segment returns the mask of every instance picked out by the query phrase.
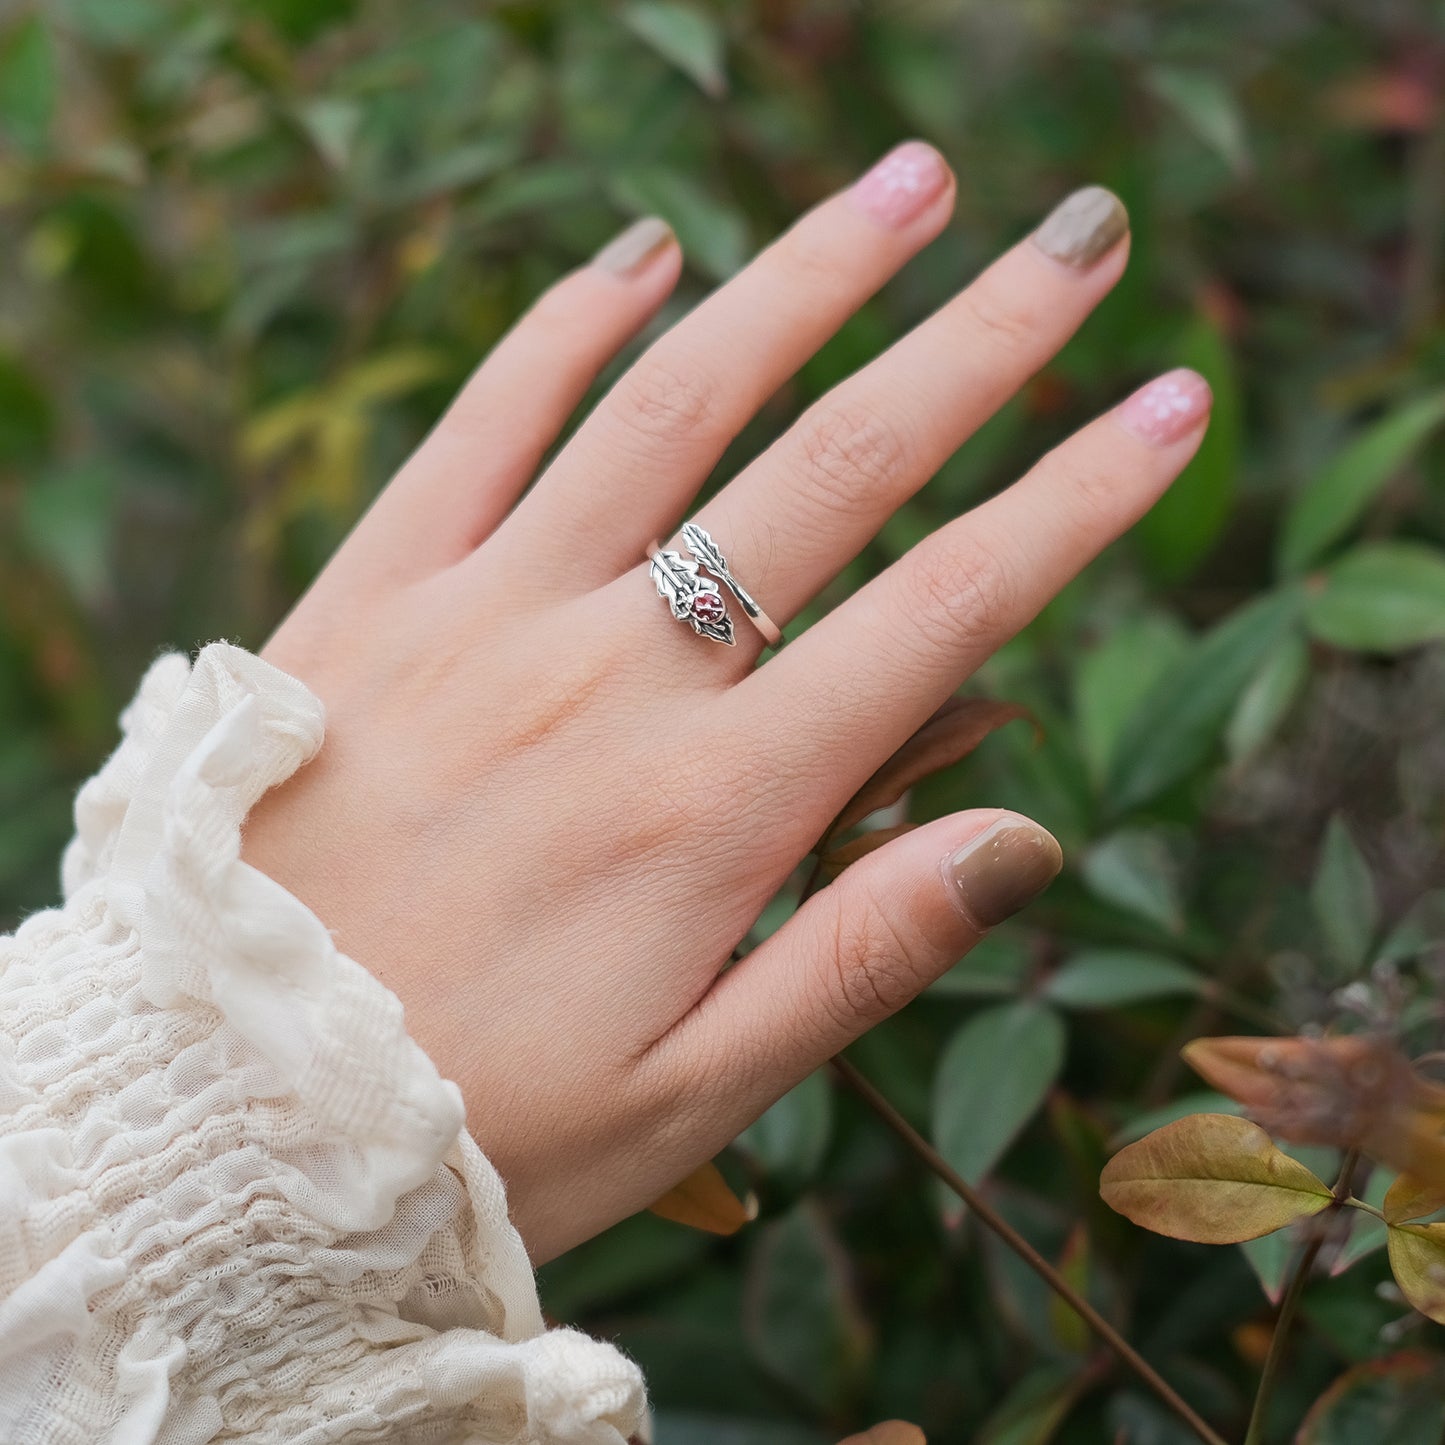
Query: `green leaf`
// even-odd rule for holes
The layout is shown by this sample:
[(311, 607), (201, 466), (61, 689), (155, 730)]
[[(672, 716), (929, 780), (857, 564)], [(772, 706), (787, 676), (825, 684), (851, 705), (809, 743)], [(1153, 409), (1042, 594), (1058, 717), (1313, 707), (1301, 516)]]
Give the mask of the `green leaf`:
[(1177, 582), (1188, 576), (1211, 550), (1232, 513), (1236, 497), (1240, 454), (1240, 391), (1235, 360), (1225, 336), (1208, 317), (1197, 317), (1171, 352), (1179, 364), (1190, 366), (1204, 376), (1214, 393), (1210, 421), (1198, 450), (1183, 472), (1137, 525), (1133, 534), (1156, 575), (1166, 582)]
[(1445, 936), (1445, 889), (1436, 889), (1421, 895), (1409, 908), (1403, 917), (1389, 933), (1377, 952), (1376, 957), (1380, 961), (1398, 962), (1417, 957), (1436, 947)]
[(563, 1318), (607, 1308), (616, 1300), (657, 1286), (686, 1272), (708, 1251), (714, 1241), (699, 1231), (682, 1229), (647, 1212), (640, 1211), (542, 1266), (539, 1272), (541, 1287), (546, 1290), (549, 1308)]
[(1312, 911), (1332, 958), (1347, 977), (1352, 977), (1364, 963), (1378, 924), (1378, 904), (1373, 878), (1343, 819), (1338, 814), (1330, 819), (1311, 889)]
[(49, 398), (39, 382), (14, 359), (0, 352), (0, 465), (15, 464), (32, 466), (43, 457), (51, 445), (55, 429), (54, 409)]
[[(1387, 1244), (1388, 1226), (1384, 1221), (1362, 1210), (1352, 1210), (1348, 1237), (1329, 1265), (1332, 1278), (1345, 1272), (1361, 1260)], [(1362, 1197), (1365, 1202), (1387, 1213), (1386, 1204), (1391, 1181), (1388, 1171), (1376, 1167)]]
[(1323, 587), (1311, 593), (1305, 617), (1313, 636), (1341, 648), (1391, 654), (1445, 638), (1445, 552), (1421, 544), (1395, 541), (1363, 545), (1346, 554), (1326, 571)]
[(50, 128), (58, 97), (58, 71), (53, 42), (49, 30), (38, 15), (32, 15), (16, 25), (0, 43), (0, 135), (33, 158), (43, 154), (48, 146)]
[(1243, 1106), (1221, 1093), (1210, 1090), (1198, 1090), (1180, 1096), (1168, 1103), (1130, 1116), (1125, 1124), (1115, 1132), (1110, 1141), (1111, 1147), (1116, 1148), (1135, 1141), (1154, 1131), (1189, 1115), (1205, 1113), (1242, 1113)]
[(1156, 829), (1122, 829), (1092, 846), (1084, 856), (1081, 873), (1089, 890), (1102, 900), (1151, 922), (1170, 933), (1178, 933), (1184, 925), (1176, 862), (1162, 835)]
[(1241, 1243), (1237, 1246), (1254, 1272), (1268, 1300), (1277, 1305), (1282, 1298), (1291, 1262), (1297, 1253), (1298, 1245), (1292, 1233), (1287, 1230), (1278, 1230)]
[(806, 1424), (662, 1407), (653, 1410), (654, 1437), (671, 1445), (835, 1445), (837, 1434)]
[(827, 1073), (820, 1070), (810, 1075), (776, 1102), (738, 1138), (738, 1146), (757, 1160), (768, 1173), (796, 1185), (803, 1185), (817, 1172), (829, 1144), (832, 1128), (832, 1092)]
[(1043, 996), (1062, 1007), (1085, 1009), (1120, 1007), (1159, 997), (1200, 994), (1209, 982), (1189, 967), (1166, 955), (1127, 949), (1095, 949), (1076, 954), (1048, 980)]
[(749, 250), (748, 226), (740, 213), (729, 204), (714, 197), (690, 173), (661, 166), (631, 168), (615, 176), (609, 189), (614, 201), (623, 209), (637, 215), (654, 213), (666, 219), (674, 230), (688, 260), (714, 280), (724, 280), (741, 267)]
[(1360, 431), (1295, 500), (1286, 515), (1279, 550), (1279, 565), (1284, 572), (1295, 573), (1305, 570), (1356, 524), (1371, 502), (1445, 418), (1445, 393), (1436, 393), (1407, 403)]
[(976, 944), (958, 964), (934, 982), (929, 989), (929, 994), (958, 997), (997, 997), (1014, 995), (1022, 991), (1031, 965), (1031, 950), (1025, 938), (1018, 934), (1005, 931), (988, 934)]
[(97, 45), (114, 46), (133, 45), (165, 29), (168, 18), (174, 23), (174, 18), (166, 13), (164, 0), (63, 0), (63, 9), (67, 23), (83, 33), (86, 40)]
[(116, 496), (113, 479), (105, 468), (95, 463), (74, 465), (45, 474), (33, 481), (23, 492), (20, 518), (22, 535), (31, 554), (49, 564), (66, 582), (74, 596), (82, 603), (93, 608), (103, 602), (110, 585), (110, 553)]
[(1111, 763), (1106, 797), (1117, 812), (1138, 806), (1185, 777), (1204, 761), (1221, 733), (1233, 705), (1261, 663), (1293, 627), (1300, 608), (1300, 596), (1290, 588), (1266, 594), (1238, 610), (1201, 639), (1150, 690), (1121, 731)]
[(1357, 1365), (1338, 1378), (1312, 1406), (1297, 1437), (1297, 1445), (1439, 1445), (1445, 1428), (1445, 1369), (1438, 1354), (1421, 1351), (1407, 1351)]
[(1053, 1439), (1072, 1406), (1092, 1381), (1089, 1373), (1065, 1366), (1045, 1365), (1031, 1371), (1014, 1386), (1003, 1402), (988, 1418), (974, 1439), (974, 1445), (1046, 1445)]
[(319, 97), (302, 105), (297, 112), (299, 122), (326, 163), (335, 170), (344, 170), (350, 159), (352, 146), (363, 119), (363, 109), (351, 99)]
[(1267, 656), (1235, 706), (1225, 732), (1225, 747), (1231, 762), (1247, 761), (1270, 741), (1301, 692), (1308, 677), (1310, 657), (1308, 644), (1302, 636), (1291, 633), (1283, 637)]
[(1036, 1112), (1063, 1066), (1066, 1035), (1062, 1019), (1051, 1009), (1029, 1000), (992, 1007), (975, 1015), (954, 1034), (941, 1057), (934, 1084), (934, 1138), (941, 1153), (969, 1183), (977, 1183), (987, 1175)]
[(707, 12), (693, 5), (655, 0), (638, 0), (623, 10), (622, 19), (629, 29), (666, 60), (691, 78), (709, 97), (718, 98), (726, 93), (727, 85), (724, 69), (724, 38), (715, 18)]
[(1231, 1115), (1203, 1114), (1182, 1118), (1118, 1152), (1107, 1164), (1100, 1178), (1100, 1194), (1109, 1206), (1141, 1226), (1163, 1235), (1203, 1243), (1236, 1243), (1258, 1237), (1320, 1212), (1332, 1201), (1332, 1191), (1306, 1167), (1280, 1150), (1257, 1124)]
[(1243, 119), (1238, 102), (1222, 77), (1215, 72), (1176, 66), (1159, 65), (1151, 68), (1146, 81), (1155, 95), (1169, 106), (1201, 141), (1216, 153), (1236, 175), (1241, 174), (1249, 168), (1249, 155)]
[(1103, 643), (1083, 654), (1075, 673), (1075, 716), (1080, 744), (1092, 778), (1098, 783), (1104, 779), (1122, 727), (1130, 714), (1166, 670), (1188, 651), (1192, 639), (1182, 625), (1169, 614), (1151, 614), (1120, 624)]
[(850, 1287), (845, 1255), (817, 1206), (806, 1202), (760, 1230), (748, 1267), (744, 1324), (746, 1338), (756, 1359), (769, 1374), (787, 1381), (795, 1393), (825, 1412), (836, 1409), (868, 1355), (869, 1336)]

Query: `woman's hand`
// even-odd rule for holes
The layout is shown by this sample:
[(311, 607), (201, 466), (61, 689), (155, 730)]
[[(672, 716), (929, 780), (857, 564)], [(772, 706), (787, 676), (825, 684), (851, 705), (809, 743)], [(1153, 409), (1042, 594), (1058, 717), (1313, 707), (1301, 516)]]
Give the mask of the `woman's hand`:
[[(665, 226), (643, 221), (540, 298), (496, 349), (262, 652), (325, 701), (329, 736), (317, 759), (261, 801), (246, 826), (243, 857), (295, 892), (403, 1001), (413, 1035), (464, 1092), (470, 1129), (506, 1179), (514, 1218), (535, 1260), (549, 1257), (655, 1199), (832, 1054), (905, 1003), (1051, 879), (1061, 860), (1053, 838), (1029, 821), (995, 811), (943, 817), (860, 860), (735, 968), (722, 969), (760, 911), (857, 786), (1090, 558), (1145, 512), (1194, 452), (1208, 416), (1208, 388), (1190, 372), (1173, 372), (1083, 429), (1004, 492), (939, 530), (760, 667), (761, 639), (735, 603), (737, 646), (718, 646), (674, 619), (648, 576), (647, 543), (671, 537), (727, 445), (766, 400), (860, 304), (946, 224), (955, 183), (936, 151), (910, 141), (847, 191), (819, 205), (643, 354), (522, 496), (588, 384), (669, 294), (682, 259)], [(930, 318), (822, 399), (698, 512), (744, 586), (784, 626), (970, 434), (1061, 346), (1120, 275), (1127, 255), (1125, 213), (1106, 191), (1079, 194)]]

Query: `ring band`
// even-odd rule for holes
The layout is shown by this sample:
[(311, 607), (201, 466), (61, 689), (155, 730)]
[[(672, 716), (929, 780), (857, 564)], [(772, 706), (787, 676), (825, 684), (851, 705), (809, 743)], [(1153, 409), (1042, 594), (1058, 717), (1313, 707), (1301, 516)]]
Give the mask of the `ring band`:
[(663, 549), (655, 539), (649, 546), (650, 572), (660, 595), (669, 602), (675, 618), (689, 623), (699, 634), (729, 645), (735, 645), (732, 621), (716, 582), (700, 574), (700, 566), (715, 575), (731, 592), (771, 649), (781, 646), (782, 632), (735, 578), (714, 538), (698, 524), (690, 521), (681, 528), (683, 538), (693, 557), (685, 557), (679, 552)]

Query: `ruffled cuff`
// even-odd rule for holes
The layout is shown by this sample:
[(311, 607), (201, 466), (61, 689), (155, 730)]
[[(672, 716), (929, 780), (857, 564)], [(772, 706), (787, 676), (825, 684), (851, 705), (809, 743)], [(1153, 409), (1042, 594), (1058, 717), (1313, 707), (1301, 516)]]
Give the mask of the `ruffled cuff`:
[(123, 743), (76, 798), (77, 833), (61, 863), (66, 906), (34, 916), (0, 946), (0, 1438), (90, 1444), (103, 1420), (114, 1442), (204, 1442), (221, 1435), (260, 1441), (473, 1440), (617, 1445), (642, 1427), (645, 1400), (638, 1369), (611, 1347), (569, 1330), (545, 1331), (527, 1255), (507, 1217), (503, 1184), (465, 1129), (461, 1095), (406, 1033), (400, 1000), (334, 944), (322, 922), (291, 893), (240, 859), (240, 824), (260, 796), (312, 757), (323, 740), (323, 707), (303, 684), (243, 649), (213, 642), (192, 663), (177, 653), (157, 659), (122, 717)]

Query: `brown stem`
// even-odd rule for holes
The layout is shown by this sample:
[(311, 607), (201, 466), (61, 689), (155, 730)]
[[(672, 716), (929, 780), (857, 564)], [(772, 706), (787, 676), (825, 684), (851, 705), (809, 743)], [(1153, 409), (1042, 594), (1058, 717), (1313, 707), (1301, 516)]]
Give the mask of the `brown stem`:
[(1262, 1445), (1268, 1408), (1282, 1364), (1288, 1340), (1302, 1295), (1327, 1234), (1323, 1221), (1341, 1208), (1350, 1198), (1350, 1185), (1359, 1157), (1359, 1151), (1352, 1151), (1346, 1155), (1334, 1187), (1332, 1203), (1316, 1217), (1315, 1232), (1300, 1254), (1279, 1310), (1269, 1349), (1259, 1382), (1244, 1445)]
[[(916, 1158), (961, 1199), (972, 1212), (1047, 1283), (1155, 1394), (1196, 1432), (1205, 1445), (1226, 1445), (1225, 1441), (1079, 1292), (1020, 1234), (987, 1203), (907, 1121), (877, 1087), (840, 1054), (829, 1061), (834, 1071)], [(822, 879), (822, 859), (819, 855), (798, 897), (799, 908), (816, 890)]]
[(1156, 1395), (1190, 1426), (1206, 1445), (1227, 1444), (1100, 1313), (1021, 1235), (984, 1200), (901, 1115), (885, 1096), (842, 1055), (830, 1060), (833, 1069), (920, 1162), (956, 1194), (971, 1211), (1046, 1282)]

